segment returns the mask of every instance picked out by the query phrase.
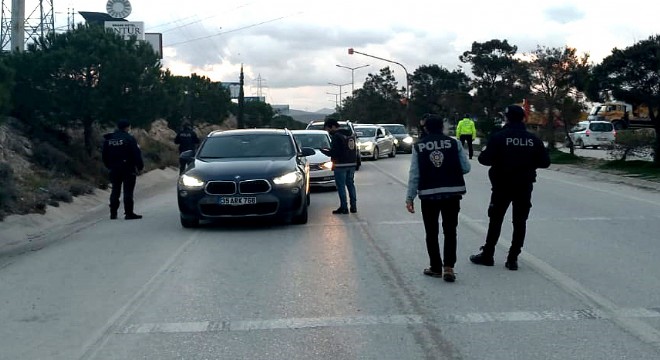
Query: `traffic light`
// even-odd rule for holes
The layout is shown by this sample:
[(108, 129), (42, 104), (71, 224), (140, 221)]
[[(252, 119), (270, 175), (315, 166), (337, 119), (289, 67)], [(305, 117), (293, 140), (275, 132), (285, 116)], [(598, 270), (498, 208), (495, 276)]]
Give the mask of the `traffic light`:
[(350, 55), (354, 54), (354, 50), (353, 48), (349, 48), (348, 50), (348, 54)]

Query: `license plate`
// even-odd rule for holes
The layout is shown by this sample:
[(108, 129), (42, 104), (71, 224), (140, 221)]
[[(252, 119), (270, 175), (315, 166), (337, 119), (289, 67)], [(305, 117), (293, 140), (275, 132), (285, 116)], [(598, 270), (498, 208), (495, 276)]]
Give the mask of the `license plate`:
[(598, 141), (606, 141), (609, 139), (605, 138), (597, 138)]
[(220, 205), (232, 205), (236, 206), (243, 205), (247, 205), (256, 204), (256, 197), (220, 197), (219, 202)]

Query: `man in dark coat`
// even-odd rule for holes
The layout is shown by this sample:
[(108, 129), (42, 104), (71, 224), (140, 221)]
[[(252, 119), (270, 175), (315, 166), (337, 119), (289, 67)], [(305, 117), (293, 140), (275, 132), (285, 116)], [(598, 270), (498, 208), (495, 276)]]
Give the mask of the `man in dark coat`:
[(102, 151), (102, 157), (104, 165), (109, 171), (109, 177), (112, 187), (110, 197), (110, 219), (117, 219), (117, 213), (120, 203), (120, 196), (123, 189), (125, 220), (141, 219), (143, 215), (139, 215), (134, 212), (134, 191), (137, 175), (144, 167), (141, 151), (134, 137), (128, 133), (131, 124), (126, 120), (120, 120), (117, 124), (117, 128), (115, 132), (104, 135), (104, 141)]

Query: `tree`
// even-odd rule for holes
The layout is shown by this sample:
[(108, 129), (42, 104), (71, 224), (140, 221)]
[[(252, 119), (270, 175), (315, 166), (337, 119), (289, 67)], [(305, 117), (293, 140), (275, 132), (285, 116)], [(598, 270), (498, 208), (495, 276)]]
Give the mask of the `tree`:
[(640, 41), (622, 50), (614, 48), (611, 54), (593, 69), (588, 94), (592, 100), (599, 101), (610, 96), (629, 103), (636, 107), (645, 104), (649, 110), (649, 115), (655, 130), (656, 138), (654, 150), (654, 166), (660, 167), (660, 35), (654, 35), (645, 40)]
[[(161, 95), (158, 91), (161, 74), (159, 60), (150, 45), (144, 42), (139, 42), (134, 38), (126, 40), (115, 34), (106, 32), (100, 25), (79, 25), (76, 29), (60, 34), (50, 34), (38, 43), (29, 47), (27, 55), (18, 55), (18, 58), (31, 62), (23, 65), (37, 71), (23, 75), (19, 87), (23, 89), (15, 103), (16, 109), (23, 112), (32, 112), (29, 117), (42, 117), (53, 123), (68, 127), (81, 126), (84, 131), (84, 142), (87, 153), (91, 154), (95, 146), (92, 135), (94, 125), (105, 126), (111, 125), (121, 118), (126, 118), (134, 125), (140, 126), (151, 123), (161, 111), (154, 99)], [(37, 114), (26, 105), (35, 102), (23, 96), (36, 93), (43, 96), (38, 101), (44, 100), (46, 104), (37, 106)]]
[[(577, 102), (571, 101), (576, 97), (578, 84), (575, 82), (583, 77), (579, 75), (588, 72), (588, 54), (578, 58), (576, 49), (567, 47), (561, 48), (551, 48), (538, 46), (536, 50), (529, 55), (533, 58), (528, 64), (532, 91), (540, 102), (536, 108), (543, 111), (546, 117), (545, 127), (547, 134), (546, 139), (550, 149), (556, 148), (555, 139), (556, 118), (562, 118), (565, 135), (568, 139), (568, 131), (577, 118), (565, 118), (558, 115), (562, 114), (569, 115)], [(573, 147), (571, 143), (571, 152), (573, 152)]]
[(473, 109), (483, 109), (483, 111), (472, 111), (478, 114), (486, 115), (485, 119), (478, 120), (478, 125), (484, 133), (488, 134), (493, 127), (496, 119), (504, 107), (513, 103), (518, 103), (529, 95), (529, 80), (527, 70), (522, 62), (516, 59), (517, 47), (509, 44), (507, 40), (500, 40), (494, 39), (483, 43), (473, 42), (471, 50), (463, 53), (459, 58), (461, 62), (470, 64), (473, 76), (472, 85), (476, 92), (474, 99), (475, 105)]
[(455, 113), (463, 113), (471, 111), (472, 98), (469, 93), (470, 89), (470, 78), (460, 70), (450, 71), (438, 65), (424, 65), (417, 68), (411, 77), (411, 86), (413, 90), (412, 101), (411, 105), (416, 118), (420, 119), (424, 113), (434, 113), (449, 118), (453, 118)]
[(247, 101), (244, 106), (245, 124), (245, 128), (271, 127), (271, 122), (275, 113), (270, 104), (260, 101)]
[(232, 104), (228, 90), (223, 87), (221, 83), (211, 81), (209, 78), (192, 73), (190, 77), (178, 76), (174, 76), (167, 70), (164, 75), (164, 91), (168, 100), (164, 105), (166, 109), (164, 116), (171, 128), (178, 128), (185, 119), (192, 124), (204, 122), (212, 124), (220, 124), (227, 116)]
[[(3, 57), (0, 62), (0, 115), (5, 115), (10, 107), (11, 94), (14, 82), (14, 74), (11, 68), (5, 64), (6, 59)], [(0, 119), (0, 124), (2, 121)]]
[(362, 88), (355, 91), (352, 96), (347, 97), (343, 102), (340, 113), (346, 119), (350, 119), (355, 122), (368, 123), (405, 123), (405, 103), (402, 101), (405, 97), (405, 89), (397, 89), (397, 83), (389, 67), (385, 67), (380, 70), (378, 75), (369, 73)]

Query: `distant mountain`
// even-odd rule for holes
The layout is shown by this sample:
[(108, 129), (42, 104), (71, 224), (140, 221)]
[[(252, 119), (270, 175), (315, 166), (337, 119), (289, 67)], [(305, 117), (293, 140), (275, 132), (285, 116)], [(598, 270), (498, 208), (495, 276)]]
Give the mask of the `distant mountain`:
[(293, 118), (295, 120), (307, 124), (312, 121), (321, 121), (325, 120), (325, 116), (335, 111), (327, 112), (321, 112), (329, 109), (322, 109), (316, 112), (311, 112), (299, 110), (291, 109), (287, 112), (283, 112), (282, 115), (287, 115)]
[(333, 109), (328, 108), (325, 108), (315, 111), (315, 113), (323, 114), (325, 115), (329, 115), (335, 113), (335, 110)]

